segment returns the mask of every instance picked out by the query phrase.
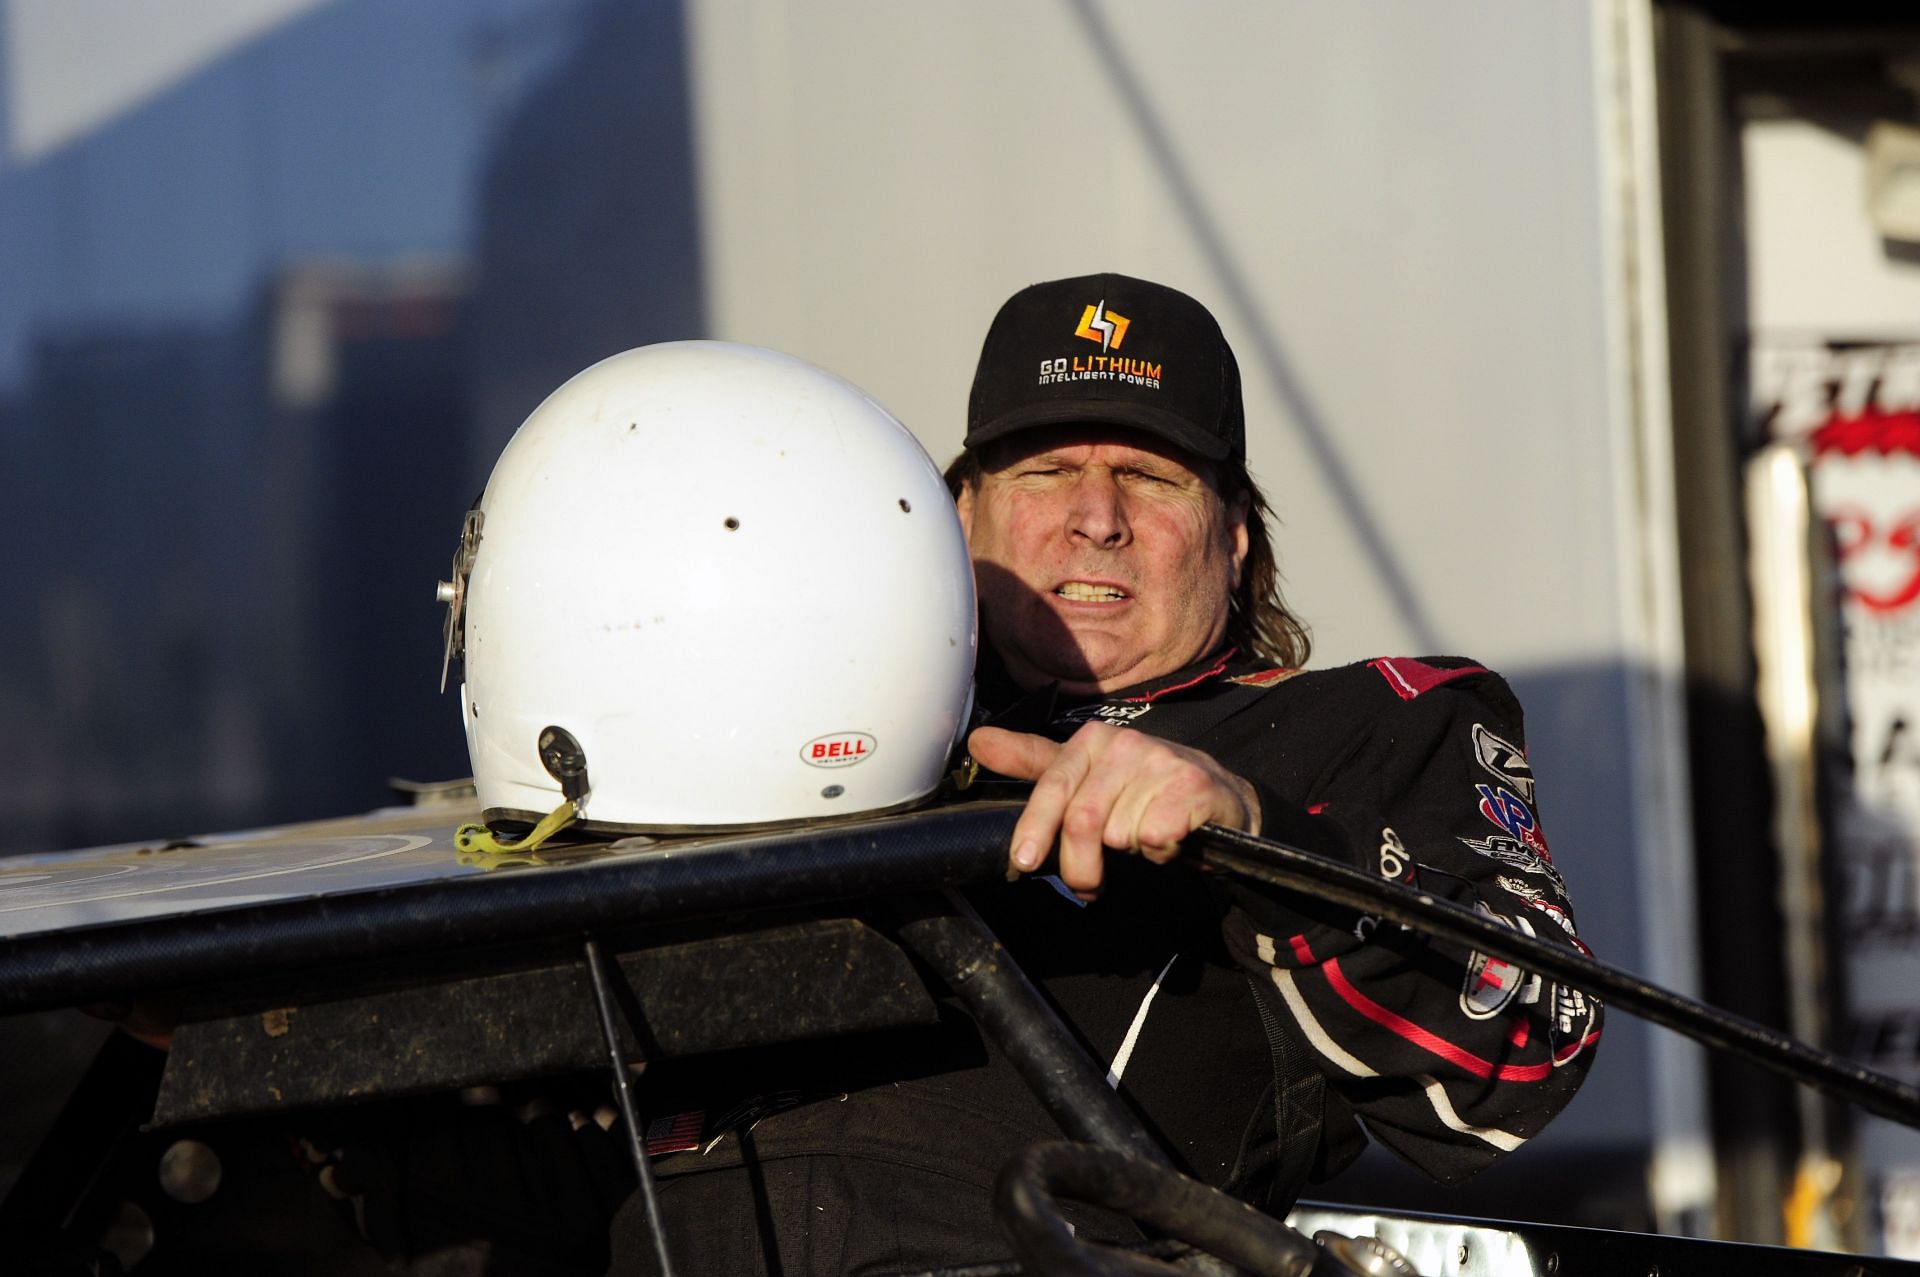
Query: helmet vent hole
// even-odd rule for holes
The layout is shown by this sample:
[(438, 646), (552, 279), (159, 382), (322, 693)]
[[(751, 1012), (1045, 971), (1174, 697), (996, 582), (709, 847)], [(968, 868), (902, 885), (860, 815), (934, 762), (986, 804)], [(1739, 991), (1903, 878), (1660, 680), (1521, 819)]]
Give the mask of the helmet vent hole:
[(834, 783), (823, 788), (821, 792), (821, 797), (825, 799), (833, 799), (841, 796), (844, 792), (844, 787)]
[(905, 498), (901, 498), (898, 503), (900, 508), (903, 512), (911, 513), (911, 506), (909, 501)]
[(726, 529), (730, 531), (738, 530), (740, 526), (740, 522), (738, 518), (733, 516), (729, 516), (724, 519), (723, 524)]

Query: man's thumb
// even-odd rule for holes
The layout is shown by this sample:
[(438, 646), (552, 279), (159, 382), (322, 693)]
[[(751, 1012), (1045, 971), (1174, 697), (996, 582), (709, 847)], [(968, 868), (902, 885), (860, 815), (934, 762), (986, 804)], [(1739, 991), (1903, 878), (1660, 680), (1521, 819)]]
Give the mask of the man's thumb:
[(1045, 737), (993, 727), (982, 727), (973, 731), (968, 738), (969, 754), (980, 766), (999, 775), (1018, 780), (1035, 780), (1042, 774), (1062, 749), (1060, 744)]

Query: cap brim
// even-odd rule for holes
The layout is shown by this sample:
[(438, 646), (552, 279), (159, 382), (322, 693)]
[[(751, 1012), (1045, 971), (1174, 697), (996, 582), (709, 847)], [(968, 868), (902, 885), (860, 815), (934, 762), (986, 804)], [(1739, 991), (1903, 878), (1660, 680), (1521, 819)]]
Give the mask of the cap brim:
[(1114, 426), (1143, 431), (1210, 461), (1228, 460), (1232, 450), (1227, 440), (1203, 430), (1185, 418), (1148, 404), (1123, 400), (1075, 399), (1029, 404), (998, 416), (970, 430), (962, 443), (970, 450), (1034, 428), (1057, 425)]

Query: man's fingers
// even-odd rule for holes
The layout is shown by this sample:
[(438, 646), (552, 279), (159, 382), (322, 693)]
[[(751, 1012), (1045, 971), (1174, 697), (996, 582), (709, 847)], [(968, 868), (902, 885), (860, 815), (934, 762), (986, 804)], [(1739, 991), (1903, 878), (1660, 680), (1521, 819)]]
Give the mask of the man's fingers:
[(1150, 860), (1162, 864), (1175, 858), (1188, 835), (1204, 824), (1214, 822), (1231, 827), (1246, 829), (1248, 812), (1231, 778), (1195, 758), (1180, 757), (1173, 760), (1138, 812), (1131, 827), (1136, 848)]
[(1014, 779), (1035, 780), (1036, 786), (1014, 828), (1010, 856), (1015, 867), (1024, 872), (1036, 868), (1044, 859), (1055, 838), (1071, 789), (1066, 774), (1048, 776), (1064, 746), (1045, 737), (993, 727), (980, 727), (968, 737), (968, 751), (975, 762), (992, 771)]
[(1102, 835), (1106, 812), (1117, 792), (1110, 782), (1089, 785), (1101, 747), (1106, 743), (1108, 729), (1084, 730), (1064, 745), (1045, 738), (993, 728), (980, 728), (969, 737), (969, 748), (975, 761), (1003, 775), (1034, 780), (1034, 789), (1014, 829), (1011, 854), (1015, 867), (1025, 872), (1037, 868), (1058, 839), (1061, 879), (1084, 894), (1097, 891), (1103, 871)]
[(1203, 753), (1101, 724), (1089, 724), (1063, 745), (1043, 737), (993, 728), (978, 728), (968, 739), (974, 761), (1004, 776), (1035, 781), (1033, 792), (1014, 829), (1011, 851), (1013, 865), (1023, 872), (1036, 868), (1058, 840), (1060, 879), (1084, 897), (1096, 893), (1103, 878), (1105, 850), (1135, 851), (1160, 864), (1174, 858), (1191, 830), (1209, 821), (1258, 831), (1258, 803), (1250, 786)]
[(1116, 729), (1096, 725), (1085, 741), (1078, 736), (1070, 742), (1055, 765), (1056, 770), (1072, 769), (1078, 773), (1059, 827), (1059, 873), (1063, 882), (1085, 898), (1098, 892), (1104, 876), (1105, 853), (1109, 845), (1124, 851), (1129, 845), (1124, 841), (1113, 843), (1108, 837), (1113, 810), (1128, 801), (1131, 779), (1121, 771), (1100, 764), (1101, 747), (1116, 737)]
[[(1091, 767), (1086, 752), (1037, 737), (1026, 737), (1018, 733), (996, 732), (1000, 736), (1015, 738), (1008, 745), (1008, 754), (1020, 751), (1027, 762), (1035, 761), (1044, 751), (1025, 746), (1022, 742), (1032, 741), (1049, 748), (1045, 764), (1033, 776), (1035, 786), (1015, 827), (1011, 851), (1013, 864), (1024, 872), (1038, 867), (1060, 834), (1067, 809)], [(985, 733), (996, 729), (979, 729), (970, 740), (970, 745)], [(989, 741), (990, 749), (1002, 742)], [(985, 761), (976, 753), (976, 761)]]
[(1210, 803), (1211, 793), (1176, 787), (1156, 791), (1151, 802), (1145, 805), (1133, 827), (1133, 832), (1139, 852), (1154, 863), (1166, 863), (1177, 856), (1186, 837), (1194, 830), (1217, 816), (1217, 809)]
[(1000, 775), (1019, 780), (1037, 780), (1064, 746), (1045, 737), (993, 727), (979, 727), (968, 736), (969, 755), (981, 766)]

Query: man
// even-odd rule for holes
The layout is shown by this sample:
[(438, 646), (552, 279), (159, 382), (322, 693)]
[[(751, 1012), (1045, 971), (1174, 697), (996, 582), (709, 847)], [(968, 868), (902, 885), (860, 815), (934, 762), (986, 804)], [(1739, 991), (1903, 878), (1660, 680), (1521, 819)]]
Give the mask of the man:
[[(1009, 850), (1021, 880), (971, 896), (1181, 1169), (1279, 1211), (1305, 1181), (1338, 1171), (1372, 1135), (1439, 1179), (1459, 1179), (1523, 1143), (1569, 1098), (1590, 1061), (1599, 1007), (1514, 968), (1306, 898), (1249, 887), (1179, 862), (1182, 839), (1208, 821), (1276, 836), (1483, 909), (1518, 928), (1577, 944), (1565, 891), (1539, 830), (1516, 704), (1500, 678), (1462, 659), (1388, 660), (1306, 674), (1307, 634), (1280, 603), (1261, 496), (1246, 471), (1238, 366), (1213, 317), (1191, 297), (1153, 283), (1109, 274), (1036, 285), (1010, 298), (989, 328), (971, 396), (965, 451), (947, 472), (976, 571), (983, 639), (977, 694), (987, 721), (968, 737), (974, 763), (1032, 788)], [(987, 1207), (993, 1173), (1018, 1147), (1057, 1132), (993, 1048), (954, 1007), (940, 1030), (917, 1039), (831, 1049), (779, 1068), (787, 1106), (758, 1107), (750, 1132), (658, 1163), (671, 1247), (731, 1271), (885, 1271), (983, 1260), (1006, 1252)], [(639, 1211), (630, 1202), (615, 1230), (616, 1257), (646, 1253)], [(1115, 1237), (1110, 1220), (1081, 1219), (1083, 1234)]]
[[(1169, 863), (1190, 831), (1208, 822), (1274, 835), (1482, 909), (1521, 929), (1577, 945), (1569, 902), (1539, 826), (1517, 704), (1500, 678), (1459, 658), (1378, 660), (1338, 670), (1302, 674), (1307, 635), (1280, 602), (1260, 493), (1246, 471), (1238, 366), (1212, 315), (1187, 295), (1146, 281), (1108, 274), (1035, 285), (1007, 301), (988, 332), (972, 391), (965, 453), (948, 471), (975, 564), (985, 648), (979, 685), (991, 722), (969, 738), (981, 766), (1035, 785), (1011, 842), (1014, 867), (1033, 871), (1058, 841), (1058, 879), (1083, 900), (1098, 896), (1120, 852)], [(1273, 1014), (1275, 1061), (1309, 1112), (1297, 1128), (1320, 1127), (1309, 1167), (1300, 1148), (1279, 1153), (1281, 1180), (1334, 1170), (1357, 1152), (1350, 1111), (1381, 1140), (1438, 1178), (1459, 1179), (1520, 1144), (1569, 1098), (1590, 1062), (1601, 1014), (1592, 1000), (1478, 955), (1447, 955), (1399, 929), (1242, 886), (1210, 882), (1235, 959), (1263, 978), (1258, 996)], [(1150, 1037), (1131, 1037), (1136, 1074)]]

